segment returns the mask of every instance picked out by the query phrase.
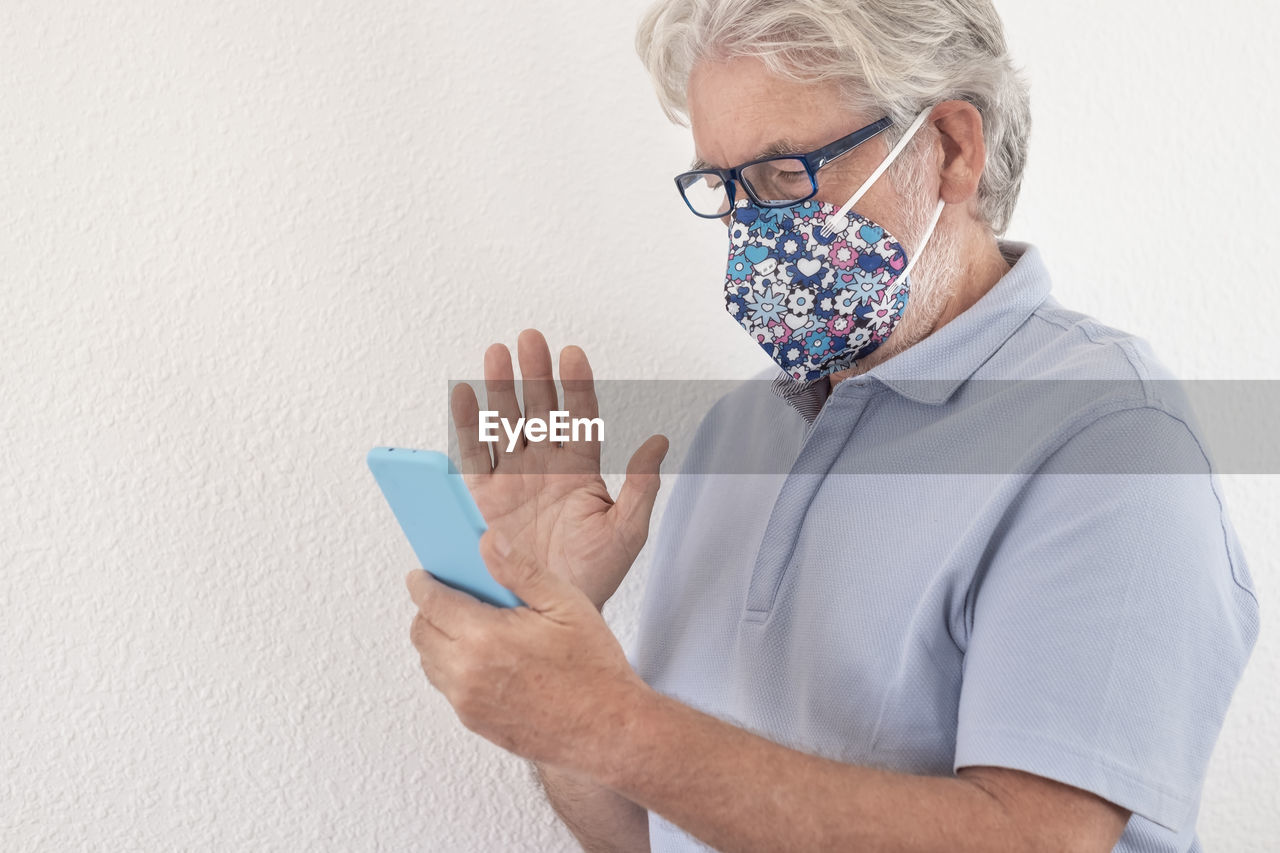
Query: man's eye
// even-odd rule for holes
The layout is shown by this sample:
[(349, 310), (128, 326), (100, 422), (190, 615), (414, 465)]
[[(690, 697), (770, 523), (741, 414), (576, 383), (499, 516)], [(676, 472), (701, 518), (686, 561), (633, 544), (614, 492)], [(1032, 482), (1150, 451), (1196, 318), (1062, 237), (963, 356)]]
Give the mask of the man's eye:
[(796, 168), (794, 163), (788, 162), (784, 164), (773, 164), (768, 166), (767, 171), (763, 171), (762, 177), (769, 181), (778, 182), (787, 182), (801, 180), (807, 180), (807, 172), (802, 168)]

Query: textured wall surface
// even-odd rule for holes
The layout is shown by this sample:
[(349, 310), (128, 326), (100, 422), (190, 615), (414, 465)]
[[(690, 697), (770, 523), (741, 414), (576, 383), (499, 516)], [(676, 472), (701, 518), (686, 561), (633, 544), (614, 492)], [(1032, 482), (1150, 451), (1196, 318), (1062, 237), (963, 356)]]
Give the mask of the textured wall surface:
[[(413, 559), (363, 464), (371, 445), (443, 446), (445, 379), (476, 375), (484, 346), (536, 322), (555, 345), (582, 343), (602, 377), (744, 377), (764, 363), (719, 305), (723, 232), (684, 213), (669, 181), (692, 154), (686, 131), (666, 124), (630, 44), (641, 0), (459, 3), (440, 0), (119, 0), (113, 3), (7, 0), (0, 5), (0, 500), (0, 850), (557, 850), (571, 847), (518, 761), (466, 732), (422, 676), (407, 638), (412, 609), (401, 582)], [(1267, 0), (1076, 0), (1000, 0), (1014, 49), (1032, 80), (1036, 126), (1022, 205), (1009, 235), (1043, 247), (1063, 303), (1146, 337), (1183, 377), (1280, 378), (1277, 210), (1276, 4)], [(1212, 762), (1199, 826), (1209, 850), (1271, 851), (1280, 832), (1279, 526), (1280, 477), (1229, 477), (1229, 503), (1265, 608), (1263, 634)], [(645, 572), (643, 559), (607, 614), (627, 641)]]

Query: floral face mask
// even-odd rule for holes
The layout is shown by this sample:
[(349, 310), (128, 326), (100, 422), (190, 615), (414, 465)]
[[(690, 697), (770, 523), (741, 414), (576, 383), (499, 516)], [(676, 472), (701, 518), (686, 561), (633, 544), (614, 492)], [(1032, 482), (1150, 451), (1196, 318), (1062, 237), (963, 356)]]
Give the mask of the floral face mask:
[(735, 202), (730, 227), (730, 248), (725, 283), (726, 309), (778, 365), (795, 380), (813, 380), (847, 368), (876, 349), (890, 335), (906, 308), (910, 287), (907, 275), (932, 235), (945, 204), (941, 199), (917, 251), (910, 262), (900, 244), (882, 227), (850, 210), (894, 161), (930, 114), (924, 110), (887, 158), (841, 209), (812, 199), (785, 207), (758, 207), (745, 198)]

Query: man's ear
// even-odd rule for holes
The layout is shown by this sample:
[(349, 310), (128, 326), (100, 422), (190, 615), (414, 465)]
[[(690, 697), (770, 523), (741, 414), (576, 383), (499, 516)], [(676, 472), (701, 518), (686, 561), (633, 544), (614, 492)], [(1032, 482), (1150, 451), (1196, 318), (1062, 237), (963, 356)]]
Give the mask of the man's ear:
[(986, 149), (983, 133), (983, 121), (979, 110), (967, 101), (952, 100), (943, 102), (934, 108), (929, 120), (938, 131), (943, 151), (943, 160), (940, 172), (940, 196), (949, 204), (964, 205), (976, 195), (986, 159)]

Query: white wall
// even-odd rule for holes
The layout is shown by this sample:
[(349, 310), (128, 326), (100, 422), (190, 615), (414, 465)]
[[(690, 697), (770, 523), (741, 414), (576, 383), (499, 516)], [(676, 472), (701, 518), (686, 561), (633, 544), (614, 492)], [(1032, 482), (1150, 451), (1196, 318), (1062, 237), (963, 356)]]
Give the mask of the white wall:
[[(85, 3), (9, 0), (0, 6), (0, 360), (0, 847), (9, 850), (568, 850), (568, 839), (536, 796), (521, 763), (465, 732), (422, 676), (407, 638), (412, 609), (401, 580), (413, 561), (363, 463), (373, 444), (443, 445), (445, 379), (477, 375), (483, 346), (536, 322), (555, 344), (582, 343), (602, 377), (744, 377), (764, 364), (719, 305), (723, 234), (685, 214), (669, 182), (692, 151), (684, 130), (666, 125), (630, 44), (642, 0), (543, 3), (347, 0)], [(1043, 246), (1062, 302), (1147, 337), (1183, 377), (1280, 378), (1276, 261), (1277, 5), (1266, 0), (1001, 1), (1013, 45), (1032, 78), (1036, 127), (1023, 201), (1011, 235)], [(1262, 596), (1264, 631), (1213, 760), (1200, 825), (1209, 850), (1267, 850), (1280, 832), (1276, 715), (1280, 712), (1278, 478), (1231, 477), (1229, 502)], [(610, 618), (629, 639), (644, 566), (626, 584)]]

